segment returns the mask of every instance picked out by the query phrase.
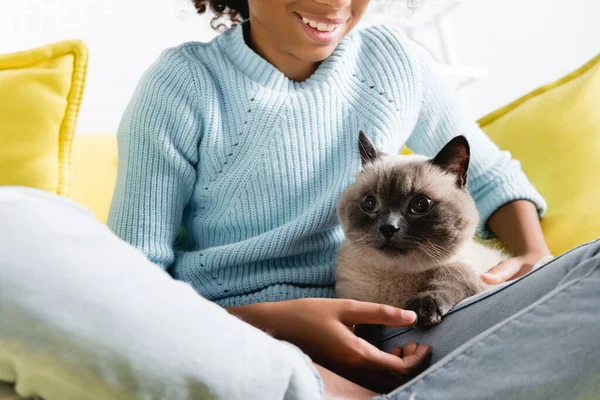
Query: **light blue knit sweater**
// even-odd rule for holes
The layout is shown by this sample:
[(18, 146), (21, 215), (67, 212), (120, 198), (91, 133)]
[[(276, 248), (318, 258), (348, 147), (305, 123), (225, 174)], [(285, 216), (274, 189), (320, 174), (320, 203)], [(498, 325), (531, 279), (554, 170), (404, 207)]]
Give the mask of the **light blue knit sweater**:
[(472, 149), (469, 189), (476, 202), (482, 221), (480, 233), (486, 234), (484, 222), (499, 206), (516, 199), (533, 200), (541, 214), (546, 204), (507, 152), (501, 152), (480, 130), (474, 122), (463, 118), (452, 94), (435, 75), (434, 65), (427, 53), (396, 30), (381, 26), (351, 32), (308, 80), (294, 83), (245, 44), (242, 25), (229, 29), (209, 43), (188, 43), (165, 51), (143, 77), (119, 126), (119, 173), (108, 224), (116, 234), (145, 253), (153, 262), (168, 270), (171, 275), (192, 285), (201, 295), (223, 306), (308, 297), (333, 297), (334, 259), (344, 236), (336, 217), (336, 204), (342, 191), (351, 184), (361, 165), (357, 142), (360, 128), (369, 134), (375, 144), (393, 154), (406, 143), (413, 151), (432, 156), (453, 136), (462, 134), (468, 137)]

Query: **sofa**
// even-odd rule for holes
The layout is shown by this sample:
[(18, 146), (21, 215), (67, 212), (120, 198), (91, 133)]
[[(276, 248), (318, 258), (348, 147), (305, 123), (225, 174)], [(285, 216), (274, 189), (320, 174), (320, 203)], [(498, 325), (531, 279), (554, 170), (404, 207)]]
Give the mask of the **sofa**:
[[(75, 133), (80, 101), (83, 96), (87, 63), (87, 47), (82, 41), (66, 41), (18, 53), (0, 56), (0, 185), (16, 185), (37, 187), (70, 198), (92, 210), (98, 221), (106, 222), (117, 173), (118, 157), (116, 136), (112, 133), (102, 134)], [(551, 250), (556, 256), (580, 244), (597, 238), (600, 234), (600, 185), (596, 182), (600, 167), (600, 54), (592, 59), (568, 75), (541, 87), (480, 119), (478, 123), (498, 146), (511, 152), (548, 203), (548, 211), (542, 219), (542, 227)], [(0, 384), (0, 400), (18, 400), (10, 384)], [(10, 374), (0, 369), (0, 380), (13, 380)], [(21, 102), (15, 105), (14, 96), (22, 90)], [(48, 84), (49, 76), (57, 79)], [(35, 75), (41, 70), (45, 72), (41, 75)]]

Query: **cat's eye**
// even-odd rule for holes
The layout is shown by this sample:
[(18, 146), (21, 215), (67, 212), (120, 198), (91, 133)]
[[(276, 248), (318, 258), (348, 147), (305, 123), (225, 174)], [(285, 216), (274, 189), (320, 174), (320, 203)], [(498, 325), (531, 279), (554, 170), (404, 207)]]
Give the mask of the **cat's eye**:
[(427, 197), (423, 195), (418, 195), (412, 200), (410, 204), (409, 209), (411, 213), (417, 215), (421, 215), (425, 214), (430, 211), (433, 205), (433, 201)]
[(365, 212), (370, 212), (368, 213), (374, 212), (378, 210), (378, 203), (376, 197), (371, 195), (369, 195), (364, 198), (362, 202), (361, 207)]

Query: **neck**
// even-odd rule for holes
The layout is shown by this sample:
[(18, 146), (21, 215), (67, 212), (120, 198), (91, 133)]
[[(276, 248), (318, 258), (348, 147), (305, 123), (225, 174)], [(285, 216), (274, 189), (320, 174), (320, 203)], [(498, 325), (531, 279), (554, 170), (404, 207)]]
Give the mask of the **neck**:
[(250, 15), (250, 24), (244, 23), (244, 37), (246, 42), (254, 51), (280, 71), (289, 79), (296, 82), (300, 82), (309, 78), (315, 71), (320, 63), (316, 62), (303, 60), (277, 46), (275, 42), (258, 20)]

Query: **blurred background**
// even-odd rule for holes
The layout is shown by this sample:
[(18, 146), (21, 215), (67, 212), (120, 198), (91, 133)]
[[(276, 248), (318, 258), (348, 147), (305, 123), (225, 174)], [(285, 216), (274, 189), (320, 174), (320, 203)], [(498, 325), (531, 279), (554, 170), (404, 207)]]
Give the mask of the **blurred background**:
[[(539, 86), (552, 81), (576, 68), (600, 52), (600, 2), (595, 0), (372, 0), (362, 25), (385, 23), (403, 27), (409, 35), (426, 47), (443, 67), (443, 71), (459, 93), (467, 111), (474, 118), (478, 118)], [(9, 53), (43, 45), (58, 40), (76, 38), (84, 40), (91, 50), (86, 90), (78, 124), (77, 132), (94, 133), (115, 133), (121, 115), (141, 75), (164, 48), (188, 41), (209, 41), (217, 34), (210, 26), (211, 15), (197, 16), (190, 0), (0, 0), (0, 53)]]

